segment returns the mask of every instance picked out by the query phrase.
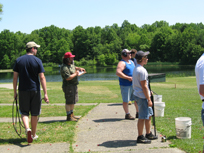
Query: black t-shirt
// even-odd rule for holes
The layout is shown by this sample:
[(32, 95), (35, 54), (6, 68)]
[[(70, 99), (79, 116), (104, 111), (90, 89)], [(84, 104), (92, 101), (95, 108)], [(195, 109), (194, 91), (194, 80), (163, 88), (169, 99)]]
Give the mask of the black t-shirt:
[(23, 91), (40, 91), (40, 84), (38, 74), (40, 73), (44, 73), (45, 71), (42, 64), (42, 61), (38, 58), (33, 55), (27, 55), (27, 54), (18, 58), (15, 63), (13, 70), (14, 71), (19, 73), (19, 86), (18, 90)]

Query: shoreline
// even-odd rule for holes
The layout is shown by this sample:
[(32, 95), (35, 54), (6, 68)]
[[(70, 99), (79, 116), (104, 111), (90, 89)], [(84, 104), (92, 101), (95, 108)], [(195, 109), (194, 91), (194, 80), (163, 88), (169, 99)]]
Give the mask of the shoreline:
[(13, 70), (11, 69), (6, 69), (4, 70), (0, 70), (0, 73), (9, 72), (13, 72)]

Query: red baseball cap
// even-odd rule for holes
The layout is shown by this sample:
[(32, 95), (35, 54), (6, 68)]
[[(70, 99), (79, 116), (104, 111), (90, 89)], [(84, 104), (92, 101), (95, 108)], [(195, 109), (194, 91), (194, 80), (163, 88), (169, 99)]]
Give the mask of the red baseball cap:
[(67, 52), (64, 54), (64, 58), (68, 58), (75, 57), (75, 55), (71, 55), (73, 54), (71, 52)]

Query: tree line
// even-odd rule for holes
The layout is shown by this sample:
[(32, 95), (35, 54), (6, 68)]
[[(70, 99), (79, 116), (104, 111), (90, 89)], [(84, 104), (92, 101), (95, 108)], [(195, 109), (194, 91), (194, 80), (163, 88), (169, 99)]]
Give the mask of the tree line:
[(149, 60), (152, 62), (178, 62), (181, 64), (190, 65), (194, 65), (199, 57), (204, 51), (204, 25), (201, 23), (193, 23), (189, 24), (183, 23), (177, 23), (171, 26), (165, 21), (157, 21), (150, 25), (146, 24), (140, 27), (130, 23), (125, 19), (120, 28), (117, 24), (115, 24), (102, 28), (98, 26), (94, 27), (89, 27), (85, 29), (81, 26), (77, 26), (74, 30), (70, 30), (63, 28), (59, 28), (53, 25), (32, 31), (30, 34), (23, 33), (19, 31), (15, 33), (5, 29), (0, 34), (0, 69), (12, 68), (15, 61), (19, 56), (26, 54), (25, 44), (30, 41), (34, 41), (42, 46), (38, 50), (37, 56), (41, 59), (43, 63), (51, 63), (62, 64), (62, 57), (65, 52), (71, 52), (75, 55), (75, 63), (82, 65), (98, 65), (102, 66), (111, 65), (115, 65), (121, 58), (121, 53), (122, 49), (134, 49), (146, 51), (150, 51)]
[[(0, 4), (0, 16), (2, 14), (3, 10), (2, 11), (3, 6), (4, 5)], [(1, 16), (0, 19), (1, 21)]]

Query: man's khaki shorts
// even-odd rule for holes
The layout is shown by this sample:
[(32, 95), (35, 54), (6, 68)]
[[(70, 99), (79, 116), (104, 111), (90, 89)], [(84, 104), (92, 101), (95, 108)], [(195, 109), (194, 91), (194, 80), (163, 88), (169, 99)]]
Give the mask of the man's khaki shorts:
[(63, 87), (63, 91), (65, 95), (66, 103), (67, 104), (76, 104), (77, 101), (78, 103), (78, 90), (77, 85), (68, 85), (70, 86)]

